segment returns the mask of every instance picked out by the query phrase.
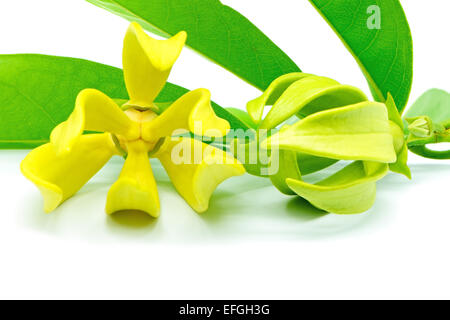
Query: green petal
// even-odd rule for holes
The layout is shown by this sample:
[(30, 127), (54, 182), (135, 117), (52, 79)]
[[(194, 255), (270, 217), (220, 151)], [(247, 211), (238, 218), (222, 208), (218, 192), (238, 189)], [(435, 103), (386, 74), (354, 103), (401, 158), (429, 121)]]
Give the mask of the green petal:
[(312, 173), (322, 170), (336, 163), (338, 160), (334, 159), (319, 157), (314, 156), (307, 154), (297, 152), (297, 156), (298, 166), (302, 175), (305, 176)]
[(323, 210), (339, 214), (353, 214), (365, 212), (372, 206), (375, 200), (376, 192), (376, 181), (385, 176), (388, 171), (388, 167), (386, 164), (369, 162), (356, 161), (336, 173), (328, 178), (316, 184), (310, 184), (303, 181), (289, 178), (286, 181), (287, 185), (296, 193), (307, 200), (316, 207)]
[(250, 101), (247, 104), (247, 109), (248, 113), (253, 121), (257, 124), (261, 121), (263, 114), (264, 107), (267, 105), (273, 105), (288, 87), (293, 83), (303, 78), (311, 76), (310, 74), (302, 73), (291, 73), (282, 76), (273, 81), (260, 97)]
[(271, 181), (276, 188), (281, 192), (288, 195), (294, 195), (295, 193), (287, 184), (285, 179), (289, 178), (301, 180), (301, 173), (298, 166), (297, 153), (293, 151), (285, 150), (279, 150), (279, 166), (278, 170), (276, 174), (270, 176)]
[(388, 164), (391, 171), (405, 175), (409, 179), (411, 179), (411, 171), (407, 165), (408, 157), (408, 150), (406, 142), (404, 138), (404, 126), (403, 121), (399, 112), (397, 108), (394, 99), (389, 92), (386, 102), (386, 106), (388, 113), (388, 117), (391, 122), (391, 131), (394, 141), (394, 147), (397, 154), (397, 159), (395, 163)]
[(386, 107), (388, 111), (388, 116), (389, 120), (390, 120), (396, 124), (403, 130), (404, 124), (403, 126), (403, 121), (399, 112), (397, 108), (394, 100), (391, 94), (389, 92), (387, 98), (386, 103)]
[(232, 141), (230, 148), (232, 153), (234, 157), (242, 163), (245, 169), (249, 174), (261, 177), (267, 177), (269, 169), (269, 158), (270, 154), (267, 150), (263, 150), (264, 154), (268, 161), (262, 161), (260, 151), (260, 147), (258, 141), (254, 140), (249, 142), (245, 142), (238, 139)]
[(260, 129), (269, 129), (274, 128), (294, 115), (297, 114), (302, 117), (312, 114), (316, 112), (337, 107), (353, 104), (367, 100), (366, 95), (357, 88), (350, 86), (340, 84), (336, 81), (325, 77), (309, 76), (301, 79), (289, 86), (281, 96), (274, 104), (272, 108), (260, 125)]
[(377, 102), (363, 102), (353, 105), (319, 112), (307, 117), (286, 129), (279, 132), (262, 142), (262, 148), (271, 148), (275, 147), (310, 154), (316, 156), (344, 160), (364, 160), (391, 163), (397, 161), (385, 105)]
[(411, 179), (411, 171), (407, 164), (408, 154), (408, 148), (405, 143), (402, 149), (397, 156), (397, 161), (394, 163), (389, 164), (389, 167), (391, 171), (405, 175), (408, 179)]

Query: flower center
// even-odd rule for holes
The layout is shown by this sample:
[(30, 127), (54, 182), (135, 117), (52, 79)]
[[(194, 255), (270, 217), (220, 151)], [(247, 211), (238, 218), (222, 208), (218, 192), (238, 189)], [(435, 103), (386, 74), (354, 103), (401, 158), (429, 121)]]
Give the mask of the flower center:
[(135, 126), (137, 126), (138, 130), (138, 136), (134, 139), (130, 140), (123, 136), (119, 135), (115, 135), (117, 146), (121, 149), (127, 154), (130, 148), (136, 148), (144, 150), (142, 151), (150, 152), (154, 150), (159, 140), (157, 139), (154, 141), (149, 141), (144, 139), (142, 134), (143, 124), (153, 121), (157, 116), (155, 112), (151, 110), (140, 110), (133, 108), (131, 108), (124, 111), (125, 114), (133, 121)]

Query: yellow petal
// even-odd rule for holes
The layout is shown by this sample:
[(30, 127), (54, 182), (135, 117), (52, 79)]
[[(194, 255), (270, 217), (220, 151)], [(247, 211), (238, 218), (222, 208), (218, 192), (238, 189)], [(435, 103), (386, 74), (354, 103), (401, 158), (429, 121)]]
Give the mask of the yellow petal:
[(112, 186), (108, 194), (106, 208), (106, 212), (110, 214), (121, 211), (130, 210), (136, 210), (145, 212), (154, 217), (159, 217), (159, 200), (157, 188), (151, 167), (146, 146), (143, 141), (136, 141), (128, 144), (128, 155), (118, 181)]
[(143, 124), (142, 136), (144, 140), (152, 141), (164, 137), (173, 135), (175, 130), (184, 129), (198, 135), (213, 137), (221, 137), (227, 134), (230, 127), (228, 121), (218, 117), (214, 112), (211, 106), (210, 93), (207, 89), (196, 89), (185, 94), (173, 103), (170, 107), (154, 120)]
[(54, 145), (50, 143), (42, 146), (30, 152), (21, 164), (22, 173), (38, 187), (44, 198), (44, 208), (46, 212), (50, 212), (57, 208), (64, 201), (72, 196), (97, 173), (116, 152), (115, 146), (109, 134), (89, 134), (81, 137), (73, 147), (69, 154), (61, 156), (57, 155)]
[(66, 153), (70, 152), (77, 140), (85, 130), (114, 133), (122, 135), (130, 139), (137, 139), (139, 136), (139, 129), (137, 125), (129, 119), (126, 115), (114, 101), (100, 91), (93, 89), (85, 89), (79, 93), (76, 101), (76, 105), (74, 110), (67, 121), (63, 122), (54, 129), (51, 135), (51, 141), (54, 145), (58, 154)]
[(156, 40), (147, 35), (139, 24), (135, 23), (131, 23), (124, 40), (123, 59), (124, 76), (130, 99), (127, 104), (131, 106), (148, 107), (154, 107), (153, 101), (157, 96), (164, 86), (173, 65), (179, 56), (186, 40), (187, 34), (183, 31), (168, 40)]
[(210, 197), (219, 184), (230, 177), (244, 174), (246, 169), (234, 158), (221, 150), (209, 145), (205, 144), (200, 141), (188, 138), (178, 138), (176, 139), (168, 139), (155, 156), (159, 159), (167, 172), (172, 182), (179, 193), (194, 210), (200, 213), (208, 209)]

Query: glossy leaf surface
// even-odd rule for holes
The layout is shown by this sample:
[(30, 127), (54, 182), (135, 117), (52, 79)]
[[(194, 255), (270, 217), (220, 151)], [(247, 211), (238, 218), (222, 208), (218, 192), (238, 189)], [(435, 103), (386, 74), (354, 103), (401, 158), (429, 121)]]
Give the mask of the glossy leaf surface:
[(413, 71), (412, 35), (406, 17), (399, 0), (362, 0), (358, 1), (338, 0), (309, 0), (333, 29), (354, 57), (365, 76), (376, 100), (383, 102), (387, 99), (387, 93), (391, 93), (399, 110), (402, 111), (406, 106), (411, 88)]
[(252, 23), (238, 12), (216, 0), (113, 0), (86, 0), (89, 2), (131, 21), (139, 22), (146, 30), (165, 37), (169, 37), (183, 30), (188, 33), (187, 45), (256, 87), (263, 90), (276, 78), (286, 73), (301, 71), (293, 61)]
[[(76, 97), (81, 90), (88, 88), (97, 89), (111, 97), (119, 99), (129, 100), (125, 87), (122, 70), (117, 68), (85, 60), (61, 57), (41, 55), (2, 55), (0, 61), (0, 148), (33, 148), (49, 141), (51, 131), (60, 123), (66, 120), (74, 109)], [(188, 91), (187, 89), (168, 83), (156, 100), (162, 102), (172, 102)], [(234, 116), (223, 108), (213, 103), (213, 108), (217, 115), (229, 121), (232, 128), (246, 128), (247, 126)]]

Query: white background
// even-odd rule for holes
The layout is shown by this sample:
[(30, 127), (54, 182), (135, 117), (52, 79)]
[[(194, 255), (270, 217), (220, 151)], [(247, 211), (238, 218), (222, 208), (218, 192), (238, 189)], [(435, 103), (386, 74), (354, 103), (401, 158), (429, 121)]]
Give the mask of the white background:
[[(221, 185), (212, 198), (210, 211), (202, 215), (195, 214), (176, 193), (160, 166), (154, 164), (162, 206), (161, 217), (156, 221), (141, 215), (107, 217), (103, 210), (108, 188), (116, 180), (123, 161), (116, 157), (88, 185), (51, 215), (42, 213), (42, 201), (37, 189), (20, 175), (19, 164), (27, 151), (0, 151), (0, 298), (157, 298), (201, 299), (232, 298), (238, 299), (323, 298), (450, 298), (450, 222), (449, 195), (450, 161), (430, 161), (411, 156), (412, 181), (391, 173), (378, 184), (377, 201), (371, 210), (362, 215), (342, 216), (321, 213), (304, 202), (281, 195), (264, 179), (247, 176), (230, 180)], [(129, 23), (81, 0), (16, 0), (0, 3), (0, 53), (40, 53), (84, 58), (120, 67), (122, 38)], [(280, 0), (224, 1), (248, 17), (296, 61), (303, 71), (331, 77), (343, 83), (355, 85), (368, 92), (366, 83), (355, 62), (328, 26), (307, 1)], [(450, 5), (448, 0), (402, 1), (414, 37), (414, 83), (410, 103), (431, 86), (449, 90), (448, 40)], [(169, 80), (189, 88), (207, 87), (212, 91), (213, 99), (222, 105), (244, 108), (246, 102), (259, 94), (257, 90), (185, 48)]]

